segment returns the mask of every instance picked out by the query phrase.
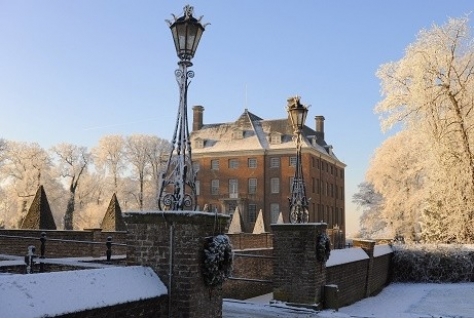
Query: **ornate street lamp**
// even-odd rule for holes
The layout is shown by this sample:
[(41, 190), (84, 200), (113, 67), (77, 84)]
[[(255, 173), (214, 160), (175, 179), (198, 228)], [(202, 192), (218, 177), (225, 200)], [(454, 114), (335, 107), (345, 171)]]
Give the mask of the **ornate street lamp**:
[(184, 16), (177, 18), (173, 15), (174, 21), (166, 20), (171, 30), (178, 57), (180, 61), (178, 63), (179, 67), (175, 72), (176, 77), (180, 92), (180, 99), (177, 119), (174, 133), (172, 141), (172, 147), (168, 158), (166, 167), (161, 176), (161, 185), (159, 193), (158, 204), (160, 209), (181, 210), (188, 209), (193, 211), (196, 207), (196, 173), (193, 169), (191, 151), (191, 143), (189, 135), (187, 112), (187, 93), (190, 82), (190, 79), (194, 77), (194, 72), (187, 68), (192, 66), (191, 59), (193, 58), (201, 38), (206, 26), (201, 23), (202, 16), (198, 19), (193, 17), (193, 7), (188, 5), (184, 7)]
[(308, 112), (308, 108), (300, 103), (300, 96), (296, 96), (288, 99), (287, 111), (289, 116), (289, 121), (293, 129), (293, 140), (296, 145), (296, 160), (295, 171), (289, 198), (289, 204), (290, 208), (289, 219), (291, 223), (307, 223), (309, 219), (309, 214), (308, 210), (309, 200), (307, 199), (302, 171), (301, 152), (301, 134)]

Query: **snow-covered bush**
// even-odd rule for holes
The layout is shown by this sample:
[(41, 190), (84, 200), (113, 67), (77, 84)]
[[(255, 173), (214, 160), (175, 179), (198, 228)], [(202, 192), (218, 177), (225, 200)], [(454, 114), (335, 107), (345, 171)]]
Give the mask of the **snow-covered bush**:
[(451, 282), (474, 282), (474, 247), (471, 245), (446, 245), (448, 244), (432, 245), (425, 244), (421, 245), (393, 245), (393, 276), (392, 280), (398, 282), (430, 282), (434, 283)]

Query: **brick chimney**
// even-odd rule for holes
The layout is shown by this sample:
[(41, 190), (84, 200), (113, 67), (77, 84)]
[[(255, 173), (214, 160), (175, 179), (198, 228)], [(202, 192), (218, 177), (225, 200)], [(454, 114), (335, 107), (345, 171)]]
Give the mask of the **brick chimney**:
[(318, 144), (322, 144), (324, 143), (319, 143), (324, 141), (324, 123), (325, 119), (324, 116), (320, 115), (319, 116), (315, 116), (316, 130), (315, 128)]
[(193, 112), (193, 131), (195, 131), (200, 130), (203, 126), (203, 115), (204, 107), (199, 105), (197, 105), (192, 108)]

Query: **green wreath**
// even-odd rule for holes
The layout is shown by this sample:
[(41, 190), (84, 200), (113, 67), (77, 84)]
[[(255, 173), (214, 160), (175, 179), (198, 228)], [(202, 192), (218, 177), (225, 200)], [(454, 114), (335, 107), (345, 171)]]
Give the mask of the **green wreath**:
[(208, 237), (207, 236), (203, 253), (203, 264), (202, 273), (204, 278), (205, 284), (212, 287), (222, 285), (226, 278), (230, 276), (232, 270), (233, 258), (232, 246), (231, 246), (229, 238), (227, 235), (219, 235), (212, 237)]
[(320, 262), (324, 263), (329, 259), (331, 247), (330, 240), (326, 233), (323, 233), (318, 235), (317, 240), (317, 260)]

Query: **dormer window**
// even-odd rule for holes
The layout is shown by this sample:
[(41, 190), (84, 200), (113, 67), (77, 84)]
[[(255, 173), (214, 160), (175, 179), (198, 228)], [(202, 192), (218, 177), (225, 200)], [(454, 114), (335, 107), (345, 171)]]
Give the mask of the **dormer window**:
[(238, 140), (243, 139), (244, 135), (244, 131), (242, 130), (236, 130), (232, 132), (232, 137), (234, 140)]
[(195, 137), (194, 142), (193, 148), (197, 149), (201, 149), (204, 148), (204, 140), (201, 138), (196, 138)]
[(282, 140), (282, 134), (277, 132), (274, 132), (269, 135), (270, 140), (270, 144), (281, 144)]

